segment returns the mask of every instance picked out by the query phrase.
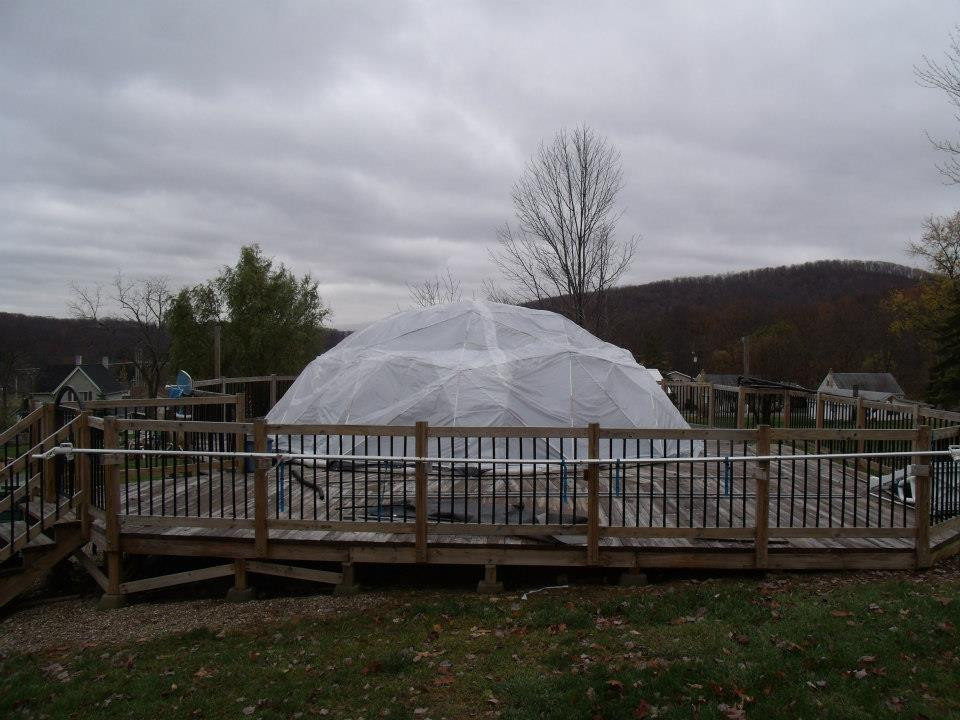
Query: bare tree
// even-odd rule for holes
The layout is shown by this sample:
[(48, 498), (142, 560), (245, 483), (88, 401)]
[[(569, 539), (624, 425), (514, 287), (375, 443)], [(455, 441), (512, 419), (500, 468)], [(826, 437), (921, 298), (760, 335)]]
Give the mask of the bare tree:
[(448, 266), (444, 272), (439, 273), (421, 282), (413, 284), (407, 283), (408, 294), (417, 307), (427, 307), (447, 303), (458, 302), (462, 300), (462, 290), (460, 281), (453, 277)]
[[(924, 56), (923, 65), (914, 68), (918, 81), (923, 86), (943, 91), (958, 113), (960, 113), (960, 26), (950, 36), (950, 44), (943, 60), (939, 62)], [(960, 142), (933, 138), (928, 135), (931, 142), (936, 148), (948, 154), (949, 159), (937, 167), (950, 183), (960, 183)], [(960, 114), (955, 114), (956, 119), (960, 120)]]
[(604, 323), (608, 289), (627, 271), (636, 247), (636, 237), (620, 242), (613, 235), (621, 215), (614, 206), (623, 181), (620, 155), (607, 140), (584, 124), (571, 131), (561, 130), (550, 143), (543, 142), (512, 190), (512, 199), (516, 216), (516, 225), (505, 224), (497, 230), (498, 248), (490, 253), (519, 301), (538, 301), (553, 296), (561, 311), (579, 324), (596, 331)]
[(68, 306), (75, 317), (92, 321), (109, 334), (115, 336), (121, 323), (126, 323), (134, 329), (136, 340), (133, 350), (133, 362), (151, 397), (158, 394), (164, 382), (170, 359), (170, 342), (167, 330), (168, 315), (173, 301), (169, 288), (169, 279), (160, 275), (131, 281), (118, 272), (109, 288), (99, 285), (90, 288), (72, 285), (74, 299)]
[(960, 211), (948, 217), (929, 216), (923, 223), (923, 235), (919, 241), (911, 241), (908, 246), (909, 252), (914, 256), (923, 258), (934, 273), (944, 276), (951, 282), (960, 281)]

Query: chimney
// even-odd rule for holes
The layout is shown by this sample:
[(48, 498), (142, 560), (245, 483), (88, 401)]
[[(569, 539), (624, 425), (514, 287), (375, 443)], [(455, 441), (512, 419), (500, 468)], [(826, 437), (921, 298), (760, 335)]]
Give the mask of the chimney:
[(106, 355), (102, 357), (101, 362), (102, 366), (106, 369), (109, 369), (109, 359)]
[(853, 387), (852, 393), (853, 397), (859, 397), (860, 389), (860, 385), (856, 383)]
[(82, 355), (76, 355), (75, 358), (75, 365), (77, 366), (81, 366), (83, 361)]

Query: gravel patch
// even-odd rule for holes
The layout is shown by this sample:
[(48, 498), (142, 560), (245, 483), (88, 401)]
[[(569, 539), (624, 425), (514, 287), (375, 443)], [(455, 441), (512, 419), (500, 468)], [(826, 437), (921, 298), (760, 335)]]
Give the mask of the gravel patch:
[(215, 630), (246, 629), (298, 619), (320, 619), (368, 609), (384, 602), (386, 598), (383, 594), (365, 593), (360, 595), (339, 597), (326, 595), (255, 600), (239, 603), (231, 603), (215, 599), (154, 603), (137, 603), (117, 610), (99, 611), (96, 599), (72, 599), (49, 603), (19, 611), (0, 622), (0, 657), (15, 653), (52, 653), (77, 651), (85, 648), (146, 641), (166, 635), (187, 632), (201, 627)]

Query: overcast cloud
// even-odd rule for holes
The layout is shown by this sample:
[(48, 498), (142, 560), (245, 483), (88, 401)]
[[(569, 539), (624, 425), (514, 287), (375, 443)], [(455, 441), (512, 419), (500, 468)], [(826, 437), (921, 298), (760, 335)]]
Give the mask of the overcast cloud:
[(496, 272), (486, 257), (497, 225), (510, 218), (509, 189), (538, 143), (561, 127), (586, 122), (608, 137), (623, 154), (622, 234), (642, 234), (641, 251), (627, 279), (631, 282), (829, 258), (877, 258), (906, 263), (903, 248), (926, 216), (960, 208), (960, 188), (943, 186), (926, 134), (955, 137), (960, 129), (944, 96), (917, 86), (912, 70), (924, 55), (941, 56), (960, 11), (955, 2), (525, 3), (35, 2), (0, 2), (0, 310), (66, 316), (70, 282), (108, 281), (118, 269), (132, 276), (164, 273), (177, 286), (198, 283), (235, 259), (240, 245), (255, 242), (297, 272), (316, 276), (338, 327), (355, 327), (409, 303), (405, 285), (449, 266), (470, 294)]

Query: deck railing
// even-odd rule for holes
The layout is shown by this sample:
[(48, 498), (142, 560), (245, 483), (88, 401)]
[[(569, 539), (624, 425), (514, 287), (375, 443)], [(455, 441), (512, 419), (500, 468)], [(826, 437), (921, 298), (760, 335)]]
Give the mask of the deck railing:
[(707, 383), (662, 381), (661, 386), (689, 424), (698, 426), (745, 429), (765, 425), (787, 428), (874, 429), (907, 429), (926, 424), (934, 428), (960, 425), (960, 413), (931, 408), (907, 401), (883, 402), (819, 392), (812, 393), (789, 389), (715, 385)]
[(224, 395), (236, 394), (243, 394), (245, 398), (245, 406), (244, 417), (251, 418), (263, 418), (296, 380), (296, 375), (280, 375), (272, 374), (265, 376), (235, 377), (227, 377), (194, 381), (194, 387), (210, 392), (218, 392)]
[[(934, 428), (960, 424), (960, 413), (929, 408), (909, 401), (885, 402), (870, 401), (862, 397), (852, 397), (790, 389), (718, 385), (709, 383), (669, 381), (659, 383), (687, 422), (694, 426), (736, 429), (747, 429), (765, 425), (786, 428), (865, 429), (909, 429), (925, 423)], [(274, 375), (265, 376), (229, 377), (194, 381), (194, 386), (205, 391), (244, 396), (244, 418), (263, 418), (296, 380), (296, 375)]]
[[(491, 536), (551, 536), (584, 548), (595, 563), (601, 546), (629, 538), (690, 538), (749, 541), (762, 568), (771, 542), (786, 538), (906, 538), (916, 541), (917, 564), (929, 563), (931, 529), (958, 518), (956, 461), (917, 454), (950, 442), (960, 428), (872, 430), (759, 428), (735, 429), (648, 430), (600, 428), (441, 428), (419, 423), (414, 426), (273, 426), (262, 423), (173, 422), (108, 417), (90, 420), (90, 443), (129, 451), (122, 455), (88, 458), (92, 505), (117, 522), (111, 533), (136, 525), (195, 525), (248, 530), (263, 553), (271, 531), (295, 529), (340, 532), (389, 533), (412, 536), (418, 557), (424, 557), (429, 541), (442, 544), (444, 535)], [(273, 459), (232, 455), (245, 446)], [(317, 454), (328, 456), (325, 462), (302, 456)]]

